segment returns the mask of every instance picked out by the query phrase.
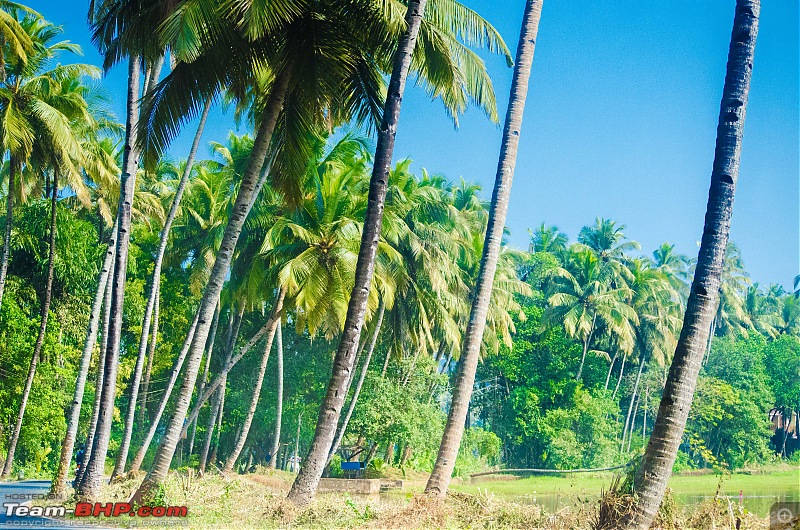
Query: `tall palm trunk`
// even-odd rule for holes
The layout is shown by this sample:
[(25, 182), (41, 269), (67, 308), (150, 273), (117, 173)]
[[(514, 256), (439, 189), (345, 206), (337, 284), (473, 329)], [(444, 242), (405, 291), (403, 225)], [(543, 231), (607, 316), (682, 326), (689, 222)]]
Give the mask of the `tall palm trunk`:
[(264, 180), (260, 176), (267, 156), (276, 122), (283, 107), (283, 102), (288, 89), (291, 65), (277, 76), (263, 114), (254, 143), (224, 235), (199, 308), (200, 319), (190, 351), (186, 372), (174, 413), (170, 419), (150, 473), (134, 495), (133, 500), (140, 502), (162, 483), (166, 476), (176, 448), (194, 388), (204, 347), (209, 334), (209, 330), (226, 275), (231, 263), (236, 245), (246, 218), (256, 199)]
[(59, 495), (63, 493), (75, 443), (83, 398), (92, 354), (95, 348), (105, 292), (114, 258), (113, 241), (108, 246), (98, 280), (98, 284), (91, 310), (89, 323), (79, 366), (73, 397), (68, 415), (67, 430), (62, 445), (58, 468), (51, 489), (51, 493)]
[(222, 470), (224, 472), (230, 472), (233, 468), (246, 442), (255, 412), (260, 398), (260, 394), (271, 350), (271, 341), (268, 341), (267, 347), (265, 347), (255, 384), (253, 388), (253, 393), (248, 411), (234, 446), (233, 450), (226, 460)]
[(622, 435), (622, 442), (620, 448), (620, 452), (624, 451), (626, 440), (628, 433), (633, 430), (632, 419), (632, 411), (634, 407), (634, 403), (638, 395), (638, 391), (642, 373), (645, 362), (644, 358), (641, 358), (639, 368), (630, 400)]
[(151, 329), (149, 333), (150, 338), (148, 346), (147, 363), (145, 367), (139, 394), (139, 403), (138, 422), (139, 426), (143, 428), (145, 423), (152, 371), (153, 364), (159, 329), (160, 311), (160, 287), (156, 293), (156, 297)]
[[(203, 394), (205, 387), (208, 382), (209, 369), (214, 346), (220, 313), (220, 308), (218, 303), (213, 319), (210, 333), (205, 350), (205, 358), (204, 369), (197, 394), (198, 398)], [(188, 454), (193, 454), (196, 433), (197, 419), (195, 418), (190, 424), (191, 430)]]
[(235, 356), (227, 359), (222, 368), (215, 378), (205, 388), (196, 401), (193, 409), (186, 419), (186, 425), (181, 432), (181, 438), (187, 433), (189, 424), (196, 420), (201, 409), (216, 390), (226, 379), (228, 373), (255, 345), (265, 334), (268, 334), (268, 340), (272, 342), (274, 334), (274, 329), (277, 325), (279, 321), (279, 314), (282, 309), (285, 292), (282, 288), (278, 294), (276, 300), (275, 305), (266, 322), (241, 349)]
[(385, 307), (383, 299), (381, 299), (378, 315), (372, 335), (369, 348), (365, 359), (355, 388), (348, 409), (337, 434), (328, 456), (328, 463), (339, 447), (352, 415), (368, 370), (369, 364), (375, 348), (385, 312)]
[(124, 292), (126, 277), (131, 226), (131, 213), (139, 155), (136, 148), (136, 132), (139, 104), (140, 62), (138, 57), (132, 56), (129, 61), (126, 127), (123, 168), (123, 172), (121, 176), (118, 215), (119, 220), (114, 272), (111, 283), (112, 287), (111, 316), (108, 342), (106, 352), (105, 374), (103, 383), (101, 405), (91, 456), (77, 493), (80, 498), (88, 500), (97, 499), (102, 483), (108, 446), (110, 438), (116, 392), (116, 382), (119, 363), (120, 341), (123, 319)]
[(136, 406), (142, 371), (147, 350), (150, 325), (156, 298), (159, 292), (162, 266), (172, 224), (175, 218), (191, 172), (195, 157), (206, 122), (211, 104), (210, 98), (205, 103), (194, 139), (179, 183), (161, 233), (159, 246), (155, 260), (151, 291), (146, 305), (137, 358), (132, 377), (129, 383), (130, 395), (123, 434), (112, 478), (124, 473), (133, 429)]
[(195, 315), (192, 323), (187, 333), (187, 337), (178, 356), (173, 365), (167, 385), (164, 391), (157, 410), (146, 435), (131, 465), (130, 472), (134, 473), (138, 472), (145, 457), (159, 424), (175, 385), (197, 329), (199, 318), (199, 309)]
[(427, 0), (409, 0), (405, 19), (408, 26), (400, 40), (395, 57), (377, 143), (368, 196), (368, 201), (355, 274), (355, 280), (348, 306), (348, 310), (339, 347), (334, 360), (332, 374), (323, 403), (320, 408), (314, 436), (305, 462), (294, 482), (288, 498), (296, 504), (301, 505), (308, 503), (314, 495), (326, 464), (346, 395), (360, 339), (375, 263), (375, 258), (380, 237), (382, 220), (389, 175), (405, 84)]
[(270, 453), (269, 468), (274, 470), (277, 466), (278, 454), (280, 448), (280, 444), (282, 421), (283, 397), (284, 387), (284, 375), (282, 330), (280, 324), (277, 329), (277, 342), (276, 346), (277, 360), (277, 365), (276, 369), (277, 373), (276, 421), (273, 439), (272, 449)]
[(623, 377), (627, 355), (623, 353), (623, 358), (620, 371), (613, 394), (612, 395), (612, 399), (615, 399), (620, 387), (621, 381)]
[(703, 234), (697, 264), (680, 337), (672, 362), (657, 416), (644, 457), (636, 478), (638, 501), (633, 512), (621, 521), (624, 528), (642, 530), (649, 528), (661, 502), (685, 427), (714, 313), (717, 305), (724, 257), (729, 234), (735, 187), (738, 175), (744, 121), (752, 71), (760, 8), (760, 0), (737, 0), (718, 124), (715, 155)]
[[(217, 416), (220, 412), (221, 398), (218, 398), (212, 403), (209, 415), (204, 444), (199, 457), (199, 462), (198, 469), (201, 475), (205, 473), (209, 453), (213, 437), (213, 433), (217, 423)], [(224, 387), (221, 391), (224, 392)]]
[(18, 442), (24, 416), (37, 367), (41, 354), (46, 332), (52, 296), (52, 287), (54, 275), (57, 215), (58, 175), (58, 170), (54, 170), (51, 205), (48, 264), (48, 271), (41, 311), (41, 317), (40, 326), (21, 399), (19, 411), (9, 444), (6, 460), (0, 477), (7, 477), (12, 471), (16, 447)]
[(584, 341), (583, 348), (582, 356), (579, 365), (575, 378), (576, 380), (580, 381), (584, 367), (585, 359), (587, 355), (592, 336), (595, 329), (597, 315), (595, 312), (592, 322), (591, 327), (587, 336)]
[[(101, 333), (101, 342), (98, 354), (98, 367), (94, 390), (95, 394), (91, 418), (85, 444), (84, 464), (76, 474), (75, 484), (78, 485), (81, 483), (86, 470), (86, 464), (90, 459), (98, 421), (102, 394), (102, 389), (105, 370), (105, 356), (110, 320), (111, 295), (112, 289), (110, 278), (112, 274), (110, 269), (109, 276), (105, 290), (105, 296), (103, 304), (103, 327)], [(114, 256), (116, 252), (116, 245), (110, 245)], [(116, 236), (117, 232), (115, 228), (112, 232), (112, 239)], [(112, 267), (115, 260), (112, 256)]]
[(6, 221), (4, 235), (2, 255), (0, 262), (0, 308), (2, 307), (2, 303), (10, 255), (10, 250), (13, 216), (14, 197), (16, 182), (16, 160), (12, 155), (9, 162), (9, 180), (6, 204)]
[(616, 351), (611, 361), (607, 375), (604, 388), (607, 391), (609, 386), (612, 372), (613, 372), (613, 368), (615, 364), (619, 354), (619, 351)]
[(439, 496), (446, 495), (462, 437), (474, 381), (503, 234), (517, 154), (521, 126), (542, 6), (542, 0), (527, 0), (522, 23), (498, 166), (478, 279), (474, 294), (470, 317), (463, 340), (462, 349), (451, 405), (435, 466), (426, 486), (426, 493)]
[(216, 435), (214, 438), (213, 448), (209, 457), (208, 461), (214, 465), (218, 460), (218, 455), (221, 439), (224, 416), (226, 397), (225, 387), (223, 386), (219, 394), (220, 398), (216, 429)]

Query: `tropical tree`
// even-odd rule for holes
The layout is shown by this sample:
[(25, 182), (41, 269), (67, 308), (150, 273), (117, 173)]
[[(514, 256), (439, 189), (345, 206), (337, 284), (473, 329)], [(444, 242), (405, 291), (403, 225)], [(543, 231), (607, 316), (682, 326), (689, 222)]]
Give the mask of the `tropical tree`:
[(682, 328), (657, 416), (644, 457), (635, 479), (637, 498), (634, 510), (622, 519), (620, 527), (645, 530), (649, 528), (659, 508), (674, 463), (690, 409), (697, 379), (713, 317), (717, 305), (729, 231), (735, 187), (738, 174), (742, 136), (753, 62), (753, 55), (758, 27), (760, 4), (759, 0), (737, 0), (725, 82), (719, 116), (715, 156), (704, 229), (695, 273)]
[(436, 463), (426, 486), (426, 493), (441, 496), (446, 495), (460, 445), (474, 383), (480, 349), (483, 339), (496, 269), (499, 258), (519, 142), (519, 138), (542, 6), (542, 1), (528, 0), (526, 4), (519, 41), (495, 184), (493, 192), (478, 278), (474, 291), (469, 320), (463, 340), (461, 357), (449, 414)]

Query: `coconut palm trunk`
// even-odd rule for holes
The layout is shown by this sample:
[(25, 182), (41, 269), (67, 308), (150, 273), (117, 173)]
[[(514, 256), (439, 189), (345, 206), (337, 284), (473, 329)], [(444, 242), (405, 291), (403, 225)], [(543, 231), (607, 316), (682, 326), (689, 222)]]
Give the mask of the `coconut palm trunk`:
[(186, 420), (186, 425), (181, 432), (181, 438), (188, 432), (188, 425), (196, 420), (201, 409), (216, 390), (226, 379), (228, 373), (255, 345), (265, 334), (268, 334), (269, 340), (271, 341), (280, 311), (282, 310), (285, 292), (282, 288), (278, 294), (276, 300), (275, 305), (266, 322), (241, 349), (238, 353), (224, 362), (221, 370), (213, 380), (205, 388), (196, 401), (193, 409)]
[[(159, 247), (156, 255), (151, 289), (145, 311), (137, 358), (132, 377), (129, 383), (130, 394), (123, 435), (111, 479), (124, 473), (134, 424), (135, 413), (143, 366), (145, 361), (154, 306), (160, 287), (161, 271), (172, 224), (175, 218), (191, 172), (195, 157), (206, 122), (211, 104), (210, 98), (205, 103), (198, 126), (184, 169), (163, 227), (161, 233)], [(157, 71), (152, 73), (157, 76)]]
[(450, 409), (436, 462), (425, 489), (427, 495), (446, 496), (462, 437), (472, 392), (481, 346), (503, 234), (516, 160), (523, 115), (542, 6), (542, 0), (527, 0), (522, 23), (499, 160), (480, 268), (467, 328), (463, 338), (462, 351)]
[(639, 386), (645, 362), (644, 358), (641, 358), (639, 368), (630, 400), (622, 435), (622, 441), (620, 449), (620, 453), (624, 451), (626, 440), (628, 433), (633, 430), (632, 419), (632, 413), (637, 396), (638, 396)]
[(264, 180), (261, 175), (277, 120), (282, 110), (289, 83), (291, 66), (286, 66), (275, 80), (257, 131), (253, 146), (225, 232), (199, 308), (200, 319), (191, 346), (185, 375), (176, 406), (156, 455), (153, 466), (148, 476), (133, 496), (133, 500), (140, 502), (150, 496), (150, 492), (159, 486), (166, 477), (180, 436), (195, 384), (202, 355), (225, 278), (230, 266), (235, 248), (246, 218), (256, 199)]
[(656, 419), (642, 463), (635, 480), (638, 499), (633, 511), (620, 522), (622, 528), (642, 530), (649, 528), (659, 508), (685, 427), (707, 341), (718, 300), (723, 263), (728, 240), (735, 188), (738, 174), (744, 123), (753, 64), (754, 51), (758, 29), (760, 0), (737, 0), (717, 130), (716, 148), (703, 233), (694, 277), (685, 313), (683, 326), (670, 369)]
[(385, 306), (382, 298), (381, 300), (378, 315), (372, 335), (366, 357), (363, 363), (362, 368), (347, 411), (339, 429), (328, 457), (328, 464), (332, 457), (338, 450), (349, 422), (351, 418), (367, 373), (371, 359), (375, 348), (385, 312)]
[(231, 472), (246, 442), (255, 412), (260, 398), (260, 394), (271, 350), (272, 341), (268, 341), (263, 353), (262, 359), (253, 389), (253, 393), (248, 411), (232, 451), (226, 460), (222, 470), (224, 472)]
[[(209, 369), (214, 346), (220, 313), (219, 303), (215, 312), (209, 337), (206, 346), (204, 369), (197, 394), (198, 398), (203, 394), (205, 387), (208, 382)], [(196, 418), (190, 422), (191, 433), (188, 453), (190, 456), (193, 452), (196, 434), (197, 420)]]
[(612, 395), (612, 399), (615, 399), (620, 387), (621, 381), (623, 377), (627, 356), (627, 355), (623, 353), (623, 357), (620, 371), (613, 394)]
[(0, 308), (2, 307), (2, 303), (7, 274), (8, 266), (10, 258), (10, 249), (13, 217), (14, 195), (16, 192), (15, 188), (16, 184), (16, 160), (11, 156), (9, 163), (9, 180), (6, 204), (6, 219), (3, 244), (2, 257), (0, 261)]
[(56, 236), (57, 210), (58, 182), (58, 170), (54, 170), (52, 190), (47, 278), (41, 311), (41, 318), (39, 330), (21, 399), (19, 411), (9, 444), (6, 460), (0, 477), (8, 477), (12, 470), (16, 447), (18, 442), (24, 416), (44, 342), (52, 297), (52, 287), (54, 275)]
[(389, 175), (405, 85), (427, 0), (409, 0), (405, 18), (407, 27), (399, 42), (389, 83), (382, 121), (379, 131), (368, 195), (368, 200), (355, 274), (355, 280), (348, 306), (348, 310), (339, 347), (334, 360), (332, 374), (323, 403), (320, 408), (314, 436), (305, 462), (294, 482), (287, 498), (299, 505), (307, 504), (314, 496), (328, 458), (351, 376), (362, 330), (375, 264), (375, 258), (379, 241)]
[(142, 379), (141, 388), (139, 394), (139, 409), (137, 421), (140, 427), (144, 428), (145, 422), (152, 370), (159, 328), (160, 314), (160, 286), (156, 296), (149, 342), (148, 346), (147, 361)]
[[(102, 393), (103, 380), (105, 371), (105, 357), (104, 353), (107, 345), (107, 337), (110, 324), (111, 286), (110, 278), (112, 274), (111, 269), (109, 272), (109, 278), (106, 284), (103, 306), (103, 327), (101, 333), (101, 342), (98, 354), (98, 368), (94, 391), (95, 395), (93, 404), (92, 415), (89, 424), (89, 428), (85, 444), (84, 464), (76, 474), (75, 483), (76, 485), (80, 484), (85, 474), (86, 464), (90, 458), (96, 431), (100, 408)], [(112, 268), (117, 245), (110, 244), (113, 253), (112, 260)], [(116, 221), (111, 237), (116, 237)]]
[(130, 473), (135, 473), (139, 471), (159, 424), (175, 385), (195, 334), (199, 318), (199, 309), (195, 315), (192, 323), (187, 333), (187, 337), (178, 356), (173, 365), (167, 385), (164, 391), (157, 410), (146, 435), (131, 465)]
[(268, 464), (270, 469), (276, 469), (280, 444), (282, 421), (283, 398), (284, 388), (284, 375), (282, 330), (280, 324), (277, 329), (276, 343), (277, 365), (276, 369), (277, 373), (276, 421), (271, 452)]
[(585, 361), (588, 351), (592, 336), (595, 329), (597, 316), (595, 312), (592, 322), (591, 327), (584, 341), (582, 355), (577, 372), (575, 378), (578, 381), (582, 380), (581, 379)]
[(198, 469), (201, 475), (205, 473), (207, 464), (208, 457), (213, 437), (213, 433), (217, 423), (217, 416), (220, 411), (221, 399), (218, 398), (212, 403), (209, 415), (204, 444), (199, 457)]
[(58, 468), (51, 489), (51, 493), (59, 495), (63, 493), (72, 458), (72, 454), (75, 444), (83, 397), (92, 354), (95, 348), (105, 292), (114, 258), (113, 241), (108, 246), (98, 280), (98, 284), (90, 315), (89, 324), (80, 361), (73, 397), (68, 415), (67, 430), (62, 445)]
[(606, 390), (608, 390), (613, 369), (619, 354), (618, 350), (614, 355), (611, 361), (607, 375), (604, 388)]
[(80, 498), (92, 501), (98, 497), (102, 483), (108, 446), (110, 439), (116, 389), (116, 381), (119, 364), (120, 341), (123, 321), (124, 292), (126, 277), (131, 226), (131, 214), (139, 156), (136, 147), (136, 130), (138, 118), (140, 75), (140, 62), (138, 56), (132, 56), (129, 61), (126, 126), (123, 168), (121, 177), (118, 216), (117, 246), (114, 270), (111, 281), (112, 290), (110, 327), (107, 348), (105, 352), (106, 360), (100, 411), (91, 456), (77, 493)]

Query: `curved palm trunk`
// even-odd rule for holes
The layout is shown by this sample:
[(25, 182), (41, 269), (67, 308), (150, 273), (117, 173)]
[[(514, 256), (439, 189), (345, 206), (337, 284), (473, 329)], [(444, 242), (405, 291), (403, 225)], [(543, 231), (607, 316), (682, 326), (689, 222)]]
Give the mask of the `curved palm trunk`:
[[(203, 394), (205, 387), (208, 382), (210, 363), (213, 351), (220, 314), (220, 308), (218, 303), (213, 320), (209, 338), (206, 345), (205, 361), (203, 374), (197, 394), (198, 398)], [(193, 454), (196, 432), (197, 420), (196, 418), (190, 422), (191, 430), (188, 454)]]
[(160, 315), (160, 286), (156, 296), (155, 304), (152, 321), (152, 325), (148, 347), (147, 361), (142, 380), (141, 389), (139, 395), (139, 404), (138, 423), (141, 429), (145, 424), (147, 407), (154, 356), (157, 343)]
[(744, 121), (752, 71), (754, 50), (758, 29), (760, 0), (737, 0), (725, 80), (718, 123), (715, 155), (703, 234), (694, 278), (684, 317), (684, 323), (670, 369), (657, 416), (642, 464), (636, 478), (638, 501), (632, 513), (622, 521), (622, 528), (643, 530), (649, 527), (659, 508), (685, 427), (718, 298), (723, 263), (729, 234), (735, 187), (738, 175)]
[(609, 386), (612, 372), (617, 359), (619, 354), (618, 350), (614, 355), (611, 361), (607, 375), (604, 388), (607, 391)]
[(308, 503), (314, 495), (326, 464), (348, 388), (360, 339), (375, 264), (375, 260), (380, 234), (389, 174), (405, 84), (427, 0), (409, 0), (405, 19), (408, 26), (399, 43), (388, 88), (382, 121), (379, 131), (358, 258), (355, 273), (355, 280), (348, 306), (348, 310), (339, 347), (335, 357), (331, 377), (324, 400), (320, 408), (314, 436), (305, 464), (301, 469), (292, 486), (288, 498), (296, 504), (301, 505)]
[(139, 104), (140, 62), (138, 57), (132, 56), (129, 61), (126, 127), (123, 170), (121, 177), (118, 213), (119, 223), (117, 235), (117, 247), (112, 285), (111, 316), (104, 377), (100, 410), (91, 457), (77, 493), (80, 499), (93, 500), (98, 497), (102, 483), (113, 418), (114, 403), (116, 394), (116, 382), (119, 362), (120, 340), (123, 321), (124, 292), (126, 277), (131, 226), (131, 213), (139, 155), (136, 148), (136, 130)]
[(285, 70), (276, 78), (254, 141), (254, 145), (243, 176), (232, 212), (224, 233), (222, 241), (199, 309), (200, 319), (194, 339), (192, 343), (186, 372), (174, 413), (170, 420), (156, 456), (151, 472), (133, 496), (134, 501), (139, 502), (148, 497), (152, 491), (160, 485), (166, 477), (180, 436), (195, 384), (204, 347), (209, 334), (209, 330), (227, 272), (230, 266), (235, 248), (246, 218), (256, 199), (265, 179), (260, 178), (269, 149), (271, 139), (288, 87), (291, 66), (287, 66)]
[[(111, 479), (124, 473), (133, 429), (136, 406), (143, 367), (147, 349), (149, 332), (155, 301), (160, 289), (161, 271), (172, 224), (175, 218), (191, 172), (195, 157), (206, 122), (211, 104), (210, 98), (205, 103), (194, 139), (187, 159), (186, 164), (161, 233), (159, 247), (155, 260), (151, 291), (146, 305), (137, 359), (129, 386), (130, 391), (128, 406), (123, 434), (115, 466)], [(157, 75), (155, 67), (153, 74)]]
[(276, 347), (277, 359), (277, 379), (276, 420), (272, 449), (270, 453), (269, 468), (274, 470), (277, 466), (278, 454), (280, 447), (280, 440), (281, 436), (284, 383), (283, 346), (281, 325), (277, 329), (277, 343)]
[(220, 397), (216, 428), (216, 436), (213, 441), (213, 448), (208, 461), (214, 465), (218, 460), (218, 453), (221, 439), (226, 397), (226, 387), (222, 385), (219, 395)]
[(468, 324), (463, 340), (462, 349), (451, 405), (440, 448), (435, 465), (424, 491), (430, 495), (445, 496), (448, 488), (462, 437), (473, 387), (478, 360), (503, 234), (517, 154), (521, 126), (542, 6), (542, 0), (527, 0), (522, 23), (499, 160), (479, 274)]
[(72, 458), (72, 453), (74, 448), (87, 377), (92, 356), (96, 343), (103, 301), (114, 257), (113, 240), (107, 248), (105, 258), (99, 275), (97, 288), (91, 309), (90, 318), (75, 385), (73, 397), (68, 415), (67, 430), (62, 445), (58, 468), (51, 489), (51, 493), (59, 495), (64, 492), (67, 476)]
[(327, 464), (329, 464), (332, 457), (339, 448), (343, 437), (353, 413), (356, 404), (369, 367), (370, 361), (374, 351), (383, 320), (385, 309), (383, 299), (381, 299), (379, 311), (377, 319), (370, 342), (370, 345), (365, 359), (347, 411), (341, 426), (338, 431), (332, 447), (329, 453)]
[(623, 354), (623, 358), (620, 371), (613, 394), (612, 395), (612, 399), (615, 399), (620, 387), (621, 381), (623, 377), (627, 355)]
[(272, 341), (273, 332), (273, 328), (277, 323), (278, 315), (282, 309), (285, 292), (282, 288), (278, 294), (275, 304), (270, 316), (266, 322), (241, 349), (235, 356), (227, 359), (222, 368), (215, 378), (206, 386), (204, 390), (198, 397), (192, 411), (187, 417), (185, 426), (181, 432), (181, 438), (188, 432), (188, 425), (196, 420), (201, 409), (216, 390), (226, 379), (228, 373), (255, 345), (265, 334), (269, 333), (268, 340)]
[(14, 197), (16, 181), (15, 177), (16, 169), (16, 160), (11, 156), (9, 163), (9, 181), (6, 205), (6, 221), (3, 244), (2, 257), (0, 260), (0, 307), (2, 307), (2, 303), (7, 274), (8, 266), (10, 258), (10, 250), (13, 216)]
[(212, 404), (208, 420), (204, 445), (200, 453), (198, 469), (201, 475), (205, 473), (209, 453), (213, 437), (213, 433), (217, 423), (217, 416), (220, 411), (221, 399), (217, 398)]
[(52, 296), (52, 287), (54, 274), (55, 247), (57, 212), (58, 177), (57, 169), (54, 173), (52, 191), (48, 262), (48, 270), (44, 296), (41, 311), (41, 322), (20, 404), (20, 408), (8, 448), (7, 456), (0, 477), (7, 477), (12, 471), (15, 453), (27, 404), (44, 342), (47, 326)]
[(189, 351), (190, 345), (196, 333), (199, 317), (199, 309), (195, 315), (192, 323), (187, 333), (187, 337), (178, 356), (173, 365), (168, 382), (161, 399), (157, 410), (142, 444), (132, 462), (130, 472), (134, 473), (138, 472), (155, 434), (177, 380), (186, 357)]
[(592, 324), (589, 332), (584, 342), (582, 355), (581, 359), (575, 378), (579, 381), (581, 380), (585, 359), (587, 355), (592, 336), (595, 329), (597, 314), (596, 316), (596, 312), (593, 317)]
[[(97, 422), (99, 415), (105, 369), (105, 357), (104, 352), (106, 352), (108, 331), (110, 326), (110, 315), (111, 295), (112, 289), (110, 280), (111, 272), (109, 270), (109, 280), (106, 285), (104, 303), (103, 328), (101, 332), (101, 343), (98, 355), (98, 369), (95, 384), (95, 394), (91, 418), (85, 444), (84, 464), (77, 473), (74, 484), (78, 485), (81, 483), (86, 470), (86, 464), (90, 459), (97, 426)], [(110, 245), (115, 256), (116, 249), (116, 245)], [(113, 230), (113, 234), (112, 239), (116, 234), (116, 230)], [(112, 256), (112, 268), (114, 259)]]
[(260, 394), (270, 354), (272, 343), (269, 339), (265, 347), (255, 384), (253, 388), (253, 393), (248, 411), (234, 446), (233, 450), (226, 460), (222, 470), (224, 472), (230, 472), (233, 468), (246, 442), (250, 427), (260, 398)]

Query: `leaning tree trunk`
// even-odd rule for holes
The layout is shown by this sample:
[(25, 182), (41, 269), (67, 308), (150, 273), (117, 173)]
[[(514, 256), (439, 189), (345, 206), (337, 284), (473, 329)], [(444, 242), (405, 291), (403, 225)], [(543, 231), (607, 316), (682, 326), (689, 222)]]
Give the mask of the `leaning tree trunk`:
[[(198, 397), (202, 395), (208, 380), (211, 359), (213, 351), (220, 314), (220, 308), (218, 303), (213, 319), (209, 337), (206, 344), (204, 369), (197, 395)], [(195, 418), (190, 424), (191, 432), (188, 453), (189, 455), (193, 454), (196, 433), (197, 419)]]
[(715, 154), (703, 234), (694, 277), (681, 332), (662, 397), (658, 413), (641, 466), (636, 478), (638, 500), (631, 514), (621, 521), (624, 528), (642, 530), (648, 529), (659, 508), (684, 431), (719, 294), (719, 288), (729, 231), (736, 183), (738, 176), (742, 137), (758, 27), (760, 0), (737, 0), (718, 124)]
[(291, 66), (286, 66), (285, 70), (278, 75), (274, 82), (254, 143), (224, 235), (202, 299), (199, 311), (200, 317), (196, 334), (192, 342), (186, 372), (174, 413), (170, 420), (148, 476), (132, 497), (134, 501), (141, 502), (151, 494), (166, 478), (180, 436), (195, 384), (203, 351), (205, 346), (214, 312), (245, 220), (257, 197), (264, 180), (260, 178), (269, 149), (273, 133), (288, 87)]
[(371, 358), (373, 354), (384, 317), (385, 307), (383, 299), (381, 299), (378, 315), (370, 342), (370, 345), (365, 359), (347, 411), (342, 424), (339, 429), (328, 457), (328, 463), (337, 450), (338, 450), (349, 422), (351, 418), (367, 373)]
[(62, 445), (58, 468), (51, 489), (51, 494), (60, 495), (64, 492), (66, 481), (72, 458), (72, 454), (75, 444), (86, 382), (92, 355), (95, 348), (103, 302), (107, 284), (114, 258), (114, 241), (110, 241), (99, 276), (97, 289), (91, 310), (89, 324), (77, 375), (73, 397), (68, 415), (67, 430)]
[(622, 435), (622, 442), (620, 448), (620, 452), (624, 451), (626, 440), (626, 436), (629, 431), (633, 429), (631, 416), (635, 401), (638, 394), (641, 377), (645, 361), (642, 357), (630, 400)]
[(112, 288), (111, 315), (108, 344), (105, 352), (106, 360), (100, 411), (91, 456), (77, 493), (79, 498), (92, 501), (98, 497), (102, 483), (113, 418), (117, 374), (119, 365), (120, 340), (123, 321), (124, 292), (127, 268), (131, 226), (131, 213), (139, 155), (136, 148), (136, 130), (139, 104), (140, 62), (138, 57), (132, 56), (129, 61), (126, 126), (123, 169), (121, 177), (118, 216), (119, 221), (114, 271), (111, 282)]
[(150, 390), (150, 384), (155, 351), (157, 345), (160, 316), (160, 286), (156, 296), (148, 347), (147, 360), (142, 380), (141, 387), (139, 394), (139, 402), (138, 423), (141, 429), (145, 426), (148, 398)]
[(11, 156), (9, 163), (9, 181), (7, 198), (6, 203), (6, 222), (4, 234), (2, 257), (0, 261), (0, 308), (2, 307), (2, 303), (10, 255), (10, 250), (13, 216), (14, 197), (16, 180), (15, 178), (16, 160)]
[(284, 387), (284, 375), (282, 330), (280, 324), (277, 329), (276, 343), (277, 363), (276, 371), (277, 375), (276, 420), (272, 448), (269, 461), (269, 468), (274, 470), (277, 466), (278, 454), (280, 448), (280, 444), (282, 421), (283, 397)]
[[(191, 172), (196, 154), (208, 115), (212, 100), (208, 99), (205, 103), (198, 126), (185, 166), (184, 170), (178, 185), (161, 233), (159, 246), (155, 260), (151, 289), (145, 311), (137, 358), (132, 377), (129, 383), (130, 390), (128, 407), (122, 439), (115, 466), (112, 475), (112, 479), (124, 473), (133, 429), (137, 399), (148, 343), (149, 331), (156, 299), (160, 289), (161, 270), (172, 224), (175, 218)], [(157, 76), (155, 67), (152, 75)]]
[(607, 390), (610, 383), (611, 375), (615, 364), (619, 354), (619, 351), (616, 351), (611, 361), (607, 375), (605, 383), (604, 389)]
[(44, 342), (47, 326), (52, 296), (52, 287), (54, 275), (56, 236), (58, 177), (58, 171), (56, 170), (53, 177), (50, 224), (48, 263), (48, 269), (44, 297), (41, 310), (41, 320), (39, 330), (21, 399), (19, 412), (9, 444), (8, 450), (1, 477), (8, 477), (12, 470), (15, 452), (19, 437), (24, 416)]
[[(89, 428), (85, 444), (84, 464), (76, 475), (74, 484), (78, 485), (81, 483), (86, 470), (86, 464), (90, 459), (99, 416), (102, 393), (103, 380), (105, 372), (105, 353), (107, 345), (108, 331), (110, 326), (111, 286), (110, 278), (112, 274), (111, 269), (109, 272), (109, 280), (106, 285), (104, 302), (103, 303), (103, 327), (101, 333), (101, 342), (98, 354), (98, 365), (97, 374), (94, 391), (95, 394), (91, 418), (89, 424)], [(112, 249), (115, 255), (117, 246), (113, 245)], [(116, 230), (113, 230), (113, 234), (112, 238), (116, 236)], [(112, 257), (112, 268), (114, 260)]]
[(228, 373), (255, 345), (266, 333), (271, 341), (274, 331), (274, 327), (279, 323), (278, 315), (282, 309), (285, 294), (285, 290), (281, 288), (276, 299), (275, 305), (266, 322), (241, 349), (236, 355), (228, 359), (223, 363), (223, 367), (211, 383), (207, 385), (196, 401), (192, 411), (187, 418), (180, 436), (185, 436), (188, 430), (188, 425), (196, 420), (201, 409), (216, 390), (226, 379)]
[(379, 131), (358, 258), (355, 273), (355, 280), (348, 306), (348, 310), (338, 350), (334, 360), (332, 374), (323, 403), (320, 408), (314, 436), (305, 462), (294, 482), (288, 498), (296, 504), (301, 505), (308, 503), (314, 496), (326, 464), (350, 381), (365, 315), (380, 234), (391, 163), (405, 85), (427, 0), (409, 0), (405, 19), (408, 26), (399, 42), (389, 83), (382, 121)]
[(597, 315), (596, 316), (596, 312), (593, 317), (592, 324), (588, 334), (584, 341), (582, 356), (579, 365), (575, 378), (577, 381), (581, 380), (583, 370), (586, 356), (587, 356), (588, 350), (595, 327)]
[(195, 315), (192, 323), (187, 333), (187, 337), (178, 356), (173, 365), (168, 382), (161, 399), (156, 413), (151, 423), (147, 433), (131, 465), (130, 473), (135, 473), (139, 471), (159, 424), (177, 380), (195, 334), (198, 323), (199, 315), (199, 309)]
[(470, 317), (463, 340), (462, 349), (450, 410), (436, 462), (425, 489), (429, 495), (445, 496), (448, 488), (462, 437), (473, 386), (492, 290), (503, 234), (517, 154), (521, 126), (542, 6), (542, 0), (527, 0), (521, 29), (498, 166), (478, 279), (474, 294)]
[[(218, 452), (221, 439), (226, 397), (226, 393), (225, 392), (226, 388), (224, 385), (220, 390), (219, 397), (220, 395), (216, 427), (216, 436), (213, 441), (214, 441), (213, 448), (209, 457), (207, 461), (216, 466)], [(213, 435), (213, 430), (208, 433)]]
[(222, 470), (224, 472), (230, 472), (233, 468), (246, 442), (259, 400), (265, 374), (271, 350), (272, 341), (268, 341), (263, 353), (261, 362), (255, 384), (253, 388), (253, 393), (248, 411), (238, 437), (235, 443), (233, 450), (226, 460)]
[(616, 385), (614, 391), (612, 395), (612, 399), (615, 399), (620, 387), (624, 372), (627, 356), (623, 351), (623, 358), (620, 371)]

